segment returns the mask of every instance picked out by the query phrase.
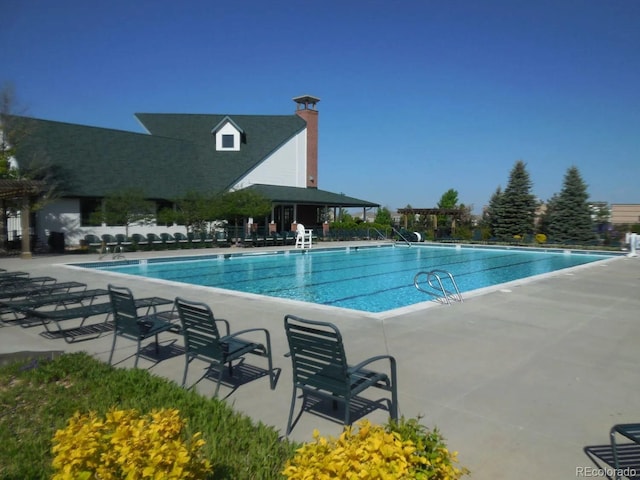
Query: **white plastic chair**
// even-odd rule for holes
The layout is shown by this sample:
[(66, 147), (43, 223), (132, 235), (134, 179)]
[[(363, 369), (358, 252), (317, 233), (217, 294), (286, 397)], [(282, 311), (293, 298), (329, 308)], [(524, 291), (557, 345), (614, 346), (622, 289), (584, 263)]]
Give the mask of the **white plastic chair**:
[(297, 224), (297, 232), (296, 239), (295, 248), (311, 248), (312, 244), (312, 229), (305, 229), (304, 224)]

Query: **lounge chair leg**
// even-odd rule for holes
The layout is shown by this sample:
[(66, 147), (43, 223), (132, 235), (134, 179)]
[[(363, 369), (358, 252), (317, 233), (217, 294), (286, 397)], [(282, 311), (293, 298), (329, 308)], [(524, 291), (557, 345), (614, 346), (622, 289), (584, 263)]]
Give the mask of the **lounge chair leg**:
[(189, 360), (187, 355), (185, 355), (185, 368), (182, 381), (182, 385), (183, 389), (186, 383), (187, 375), (189, 364)]
[(114, 331), (113, 335), (114, 335), (113, 339), (112, 346), (109, 359), (109, 365), (113, 364), (112, 363), (112, 358), (114, 353), (117, 336), (117, 334), (115, 330)]
[(134, 365), (134, 368), (137, 368), (139, 357), (141, 344), (141, 340), (139, 339), (138, 338), (138, 342), (136, 354)]
[(223, 374), (224, 369), (224, 365), (220, 363), (219, 368), (219, 373), (217, 382), (216, 389), (214, 393), (214, 397), (217, 397), (219, 390)]
[(348, 398), (344, 400), (345, 416), (345, 425), (350, 425), (350, 407), (351, 403), (349, 398)]
[(611, 444), (613, 456), (614, 464), (614, 480), (618, 480), (620, 478), (618, 474), (619, 468), (619, 461), (617, 453), (617, 448), (615, 436), (616, 434), (615, 430), (615, 426), (611, 429), (610, 434)]
[(266, 331), (266, 349), (264, 353), (268, 360), (268, 369), (270, 382), (270, 386), (271, 390), (274, 390), (276, 386), (275, 384), (276, 380), (273, 370), (273, 365), (271, 351), (270, 336), (268, 331)]
[[(292, 422), (295, 403), (296, 395), (296, 388), (294, 385), (291, 404), (290, 409), (287, 426), (286, 435), (288, 436), (290, 433), (292, 429)], [(304, 407), (304, 402), (303, 405)]]

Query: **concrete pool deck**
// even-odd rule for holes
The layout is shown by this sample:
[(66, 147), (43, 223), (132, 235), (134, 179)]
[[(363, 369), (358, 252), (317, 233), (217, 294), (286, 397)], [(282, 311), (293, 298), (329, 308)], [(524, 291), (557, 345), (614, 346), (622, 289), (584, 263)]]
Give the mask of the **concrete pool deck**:
[[(61, 281), (75, 280), (87, 283), (90, 288), (105, 288), (109, 282), (130, 287), (136, 296), (183, 297), (208, 303), (218, 318), (230, 320), (233, 331), (256, 326), (267, 327), (271, 332), (275, 366), (281, 369), (276, 389), (270, 391), (266, 377), (247, 382), (234, 389), (224, 384), (219, 392), (235, 409), (284, 433), (291, 399), (291, 369), (282, 320), (286, 313), (336, 323), (343, 335), (351, 364), (376, 354), (392, 354), (398, 363), (400, 413), (407, 417), (422, 416), (422, 423), (440, 428), (451, 450), (459, 451), (460, 465), (470, 468), (473, 479), (565, 479), (591, 476), (605, 478), (609, 448), (609, 430), (613, 424), (640, 422), (640, 370), (637, 355), (640, 338), (640, 258), (618, 257), (535, 281), (522, 281), (452, 306), (439, 305), (382, 318), (370, 314), (273, 299), (244, 298), (200, 287), (167, 285), (138, 278), (123, 279), (98, 272), (71, 269), (62, 264), (98, 260), (98, 255), (37, 256), (32, 259), (0, 258), (1, 269), (27, 271), (33, 276), (50, 275)], [(23, 328), (11, 322), (0, 326), (0, 353), (27, 351), (84, 351), (107, 362), (113, 336), (108, 332), (96, 339), (67, 344), (64, 340), (44, 338), (42, 326)], [(339, 435), (342, 425), (312, 413), (302, 414), (290, 438), (308, 442), (315, 427), (324, 435)], [(175, 355), (156, 363), (142, 356), (139, 367), (180, 383), (184, 366), (184, 355)], [(118, 367), (133, 367), (134, 342), (119, 339), (114, 357)], [(196, 385), (201, 394), (212, 395), (216, 384), (206, 379)], [(204, 363), (193, 361), (188, 381), (192, 384), (203, 370)], [(173, 252), (128, 253), (126, 258), (177, 254)], [(383, 423), (385, 411), (375, 411), (366, 418)], [(168, 335), (160, 339), (182, 345), (181, 337)], [(248, 358), (248, 365), (265, 366), (263, 360)], [(181, 254), (199, 254), (205, 250), (177, 252)], [(249, 377), (256, 371), (239, 369)]]

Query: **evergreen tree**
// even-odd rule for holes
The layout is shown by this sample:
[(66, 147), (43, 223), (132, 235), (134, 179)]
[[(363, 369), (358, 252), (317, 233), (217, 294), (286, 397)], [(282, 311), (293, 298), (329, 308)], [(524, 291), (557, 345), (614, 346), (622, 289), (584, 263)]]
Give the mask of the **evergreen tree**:
[(554, 193), (552, 197), (546, 202), (546, 208), (543, 214), (541, 215), (538, 226), (538, 231), (550, 237), (550, 224), (555, 210), (558, 203), (558, 194)]
[(487, 208), (483, 214), (483, 228), (489, 229), (491, 237), (496, 236), (495, 231), (498, 220), (501, 213), (501, 205), (502, 191), (499, 185), (490, 200)]
[(568, 169), (564, 178), (563, 187), (554, 204), (549, 217), (548, 231), (552, 241), (557, 243), (578, 244), (592, 242), (595, 238), (594, 226), (588, 201), (587, 187), (582, 178), (577, 167), (573, 166)]
[(508, 184), (501, 196), (499, 201), (500, 211), (496, 216), (496, 222), (493, 233), (497, 238), (508, 239), (518, 235), (524, 235), (533, 233), (536, 207), (537, 203), (534, 195), (531, 194), (532, 184), (524, 162), (519, 159), (511, 171)]

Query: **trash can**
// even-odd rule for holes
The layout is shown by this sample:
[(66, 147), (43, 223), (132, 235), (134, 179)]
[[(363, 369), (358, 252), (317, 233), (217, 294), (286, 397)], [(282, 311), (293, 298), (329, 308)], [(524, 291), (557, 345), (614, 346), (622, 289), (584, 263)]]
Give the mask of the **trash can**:
[(52, 253), (64, 254), (65, 250), (65, 243), (64, 232), (50, 232), (48, 244)]

